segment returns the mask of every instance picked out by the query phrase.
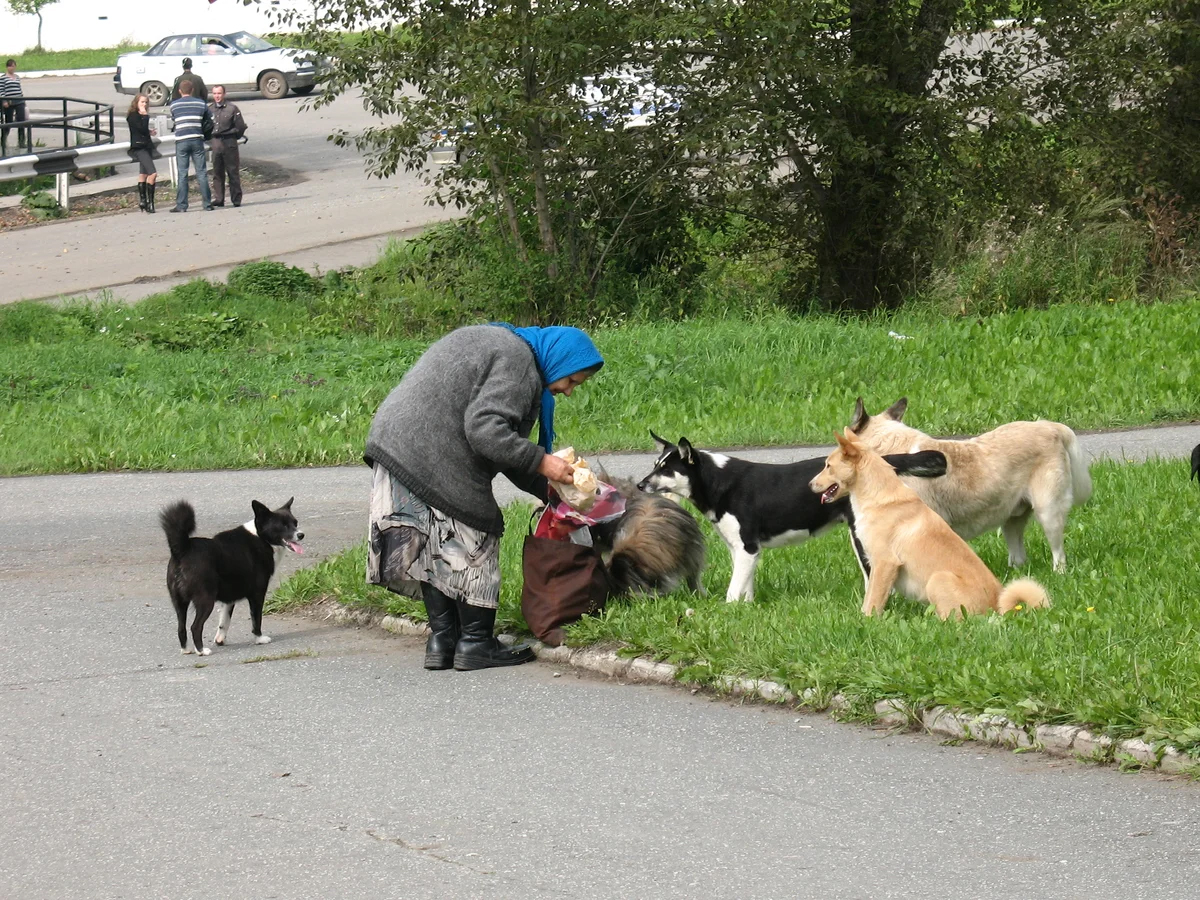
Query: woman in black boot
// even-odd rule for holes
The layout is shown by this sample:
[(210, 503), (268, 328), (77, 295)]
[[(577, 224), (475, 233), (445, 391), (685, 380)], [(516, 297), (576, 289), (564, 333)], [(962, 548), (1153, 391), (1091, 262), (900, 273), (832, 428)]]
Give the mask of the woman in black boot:
[[(457, 329), (432, 345), (379, 406), (369, 432), (364, 460), (373, 467), (367, 581), (424, 601), (431, 629), (425, 657), (425, 668), (469, 670), (521, 664), (535, 658), (529, 645), (506, 646), (493, 636), (500, 585), (499, 550), (504, 518), (491, 489), (494, 476), (502, 473), (518, 487), (543, 500), (548, 480), (570, 483), (574, 468), (552, 453), (554, 397), (570, 393), (604, 364), (601, 356), (586, 333), (570, 327), (520, 328), (499, 323)], [(535, 422), (539, 423), (539, 442), (528, 440)]]
[(154, 193), (156, 178), (156, 168), (152, 157), (153, 143), (149, 121), (149, 101), (146, 95), (139, 93), (133, 99), (127, 117), (130, 134), (130, 148), (129, 153), (139, 164), (138, 188), (140, 210), (154, 213)]

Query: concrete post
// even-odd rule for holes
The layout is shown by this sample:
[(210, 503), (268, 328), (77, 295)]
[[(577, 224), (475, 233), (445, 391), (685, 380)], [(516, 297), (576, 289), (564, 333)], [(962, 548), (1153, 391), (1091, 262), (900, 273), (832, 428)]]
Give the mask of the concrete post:
[(69, 212), (70, 206), (69, 189), (71, 178), (71, 173), (59, 173), (55, 175), (56, 181), (56, 201), (64, 213)]

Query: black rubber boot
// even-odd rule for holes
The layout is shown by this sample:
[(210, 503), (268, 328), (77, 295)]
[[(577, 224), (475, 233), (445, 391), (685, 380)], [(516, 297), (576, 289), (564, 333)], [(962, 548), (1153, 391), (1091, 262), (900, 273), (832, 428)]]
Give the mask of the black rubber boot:
[(154, 199), (155, 183), (151, 182), (146, 182), (146, 190), (147, 206), (146, 211), (149, 213), (155, 213), (155, 201)]
[(138, 185), (139, 209), (143, 211), (148, 211), (148, 200), (146, 194), (146, 182), (139, 182)]
[(532, 661), (535, 657), (532, 649), (527, 643), (508, 647), (494, 637), (493, 632), (497, 610), (470, 605), (460, 600), (457, 605), (461, 634), (454, 653), (453, 665), (456, 670), (463, 671), (517, 665)]
[(427, 612), (431, 635), (427, 643), (424, 668), (430, 670), (443, 670), (451, 668), (454, 660), (456, 647), (460, 636), (460, 629), (456, 602), (429, 584), (422, 582), (422, 595)]

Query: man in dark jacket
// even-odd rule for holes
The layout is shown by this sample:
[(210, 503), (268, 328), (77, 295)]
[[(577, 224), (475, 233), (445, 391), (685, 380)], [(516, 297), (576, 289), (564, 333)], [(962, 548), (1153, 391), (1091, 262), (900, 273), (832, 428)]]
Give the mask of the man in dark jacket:
[(240, 180), (240, 157), (238, 145), (247, 128), (239, 108), (225, 99), (225, 89), (223, 85), (215, 85), (212, 89), (212, 101), (209, 105), (209, 111), (215, 125), (210, 143), (213, 165), (212, 173), (213, 207), (224, 207), (225, 179), (228, 175), (230, 199), (234, 207), (240, 207), (242, 198), (242, 188)]
[(208, 98), (208, 92), (202, 77), (192, 72), (193, 60), (189, 57), (185, 57), (182, 62), (183, 72), (175, 80), (170, 98), (173, 102), (181, 97), (180, 84), (185, 80), (191, 81), (193, 87), (191, 93), (191, 97), (207, 102)]

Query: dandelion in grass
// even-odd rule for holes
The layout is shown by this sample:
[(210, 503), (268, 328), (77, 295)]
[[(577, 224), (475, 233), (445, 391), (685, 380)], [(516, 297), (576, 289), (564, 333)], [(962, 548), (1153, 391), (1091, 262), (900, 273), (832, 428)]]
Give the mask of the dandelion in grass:
[(1086, 608), (1086, 612), (1089, 613), (1093, 613), (1095, 612), (1095, 608), (1094, 606), (1090, 606)]
[(1017, 604), (1014, 608), (1015, 611), (1020, 611), (1024, 608), (1023, 604)]

